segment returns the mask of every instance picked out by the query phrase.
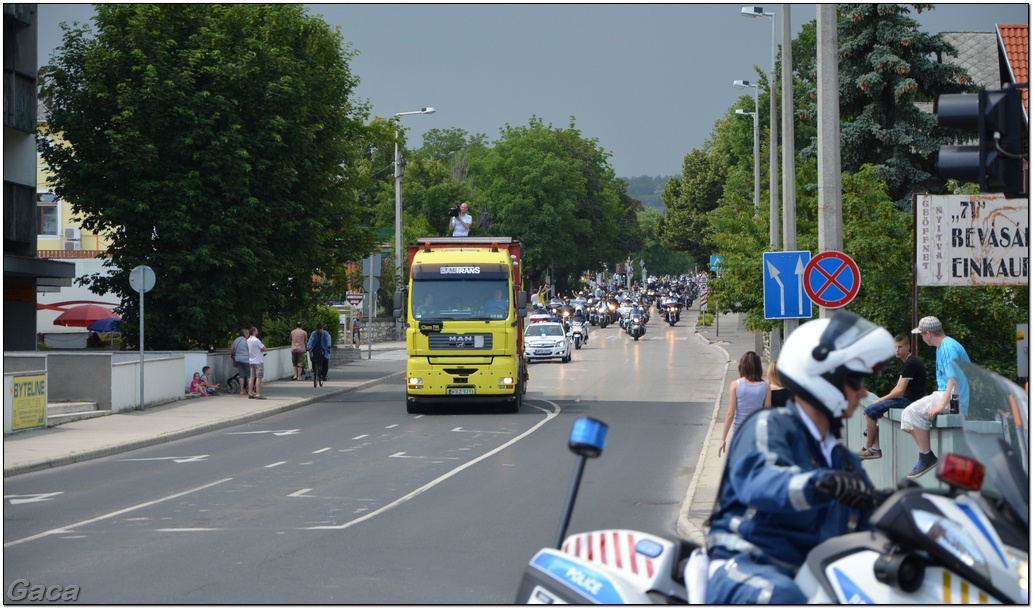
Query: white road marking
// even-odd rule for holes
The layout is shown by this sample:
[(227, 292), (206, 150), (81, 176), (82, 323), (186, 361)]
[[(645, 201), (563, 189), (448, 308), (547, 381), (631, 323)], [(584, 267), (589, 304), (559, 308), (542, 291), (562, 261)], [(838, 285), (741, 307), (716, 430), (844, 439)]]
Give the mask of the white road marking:
[(404, 452), (400, 452), (389, 456), (389, 458), (396, 458), (419, 459), (441, 459), (458, 460), (458, 457), (444, 457), (422, 456), (414, 456), (408, 455)]
[(411, 499), (443, 482), (449, 478), (478, 463), (498, 453), (533, 433), (557, 416), (560, 411), (559, 406), (552, 402), (547, 402), (554, 408), (551, 412), (532, 404), (531, 406), (547, 413), (544, 419), (520, 435), (492, 450), (459, 466), (413, 491), (380, 508), (353, 520), (339, 525), (325, 525), (305, 527), (310, 530), (343, 530), (372, 518), (406, 502)]
[(389, 429), (394, 428), (399, 426), (399, 424), (393, 424), (386, 427), (385, 428), (385, 429)]
[(197, 455), (199, 456), (183, 457), (169, 457), (147, 458), (126, 459), (122, 459), (123, 462), (138, 461), (155, 461), (170, 460), (176, 463), (186, 463), (202, 461), (210, 455)]
[(165, 497), (133, 506), (94, 518), (86, 520), (59, 528), (47, 531), (18, 540), (4, 543), (4, 548), (39, 539), (51, 535), (65, 533), (72, 529), (91, 524), (95, 522), (112, 518), (117, 516), (183, 496), (191, 494), (232, 480), (234, 478), (225, 478), (201, 486), (178, 493), (173, 494)]
[(362, 438), (368, 437), (369, 434), (362, 434), (351, 439), (355, 440), (364, 439)]
[(287, 463), (286, 461), (279, 461), (281, 462), (275, 462), (264, 467), (266, 468), (271, 468)]
[(508, 431), (491, 431), (471, 430), (467, 430), (460, 427), (455, 428), (450, 431), (456, 432), (475, 433), (498, 434), (504, 434), (508, 435), (512, 433)]
[(323, 448), (313, 452), (313, 454), (318, 454), (331, 450), (331, 447), (326, 447), (324, 448)]
[(198, 527), (196, 528), (168, 528), (156, 529), (156, 532), (196, 532), (217, 531), (222, 529), (216, 528), (202, 528)]
[(2, 498), (6, 500), (10, 499), (10, 504), (12, 505), (47, 501), (58, 495), (63, 494), (63, 492), (50, 492), (52, 493), (47, 493), (23, 495), (6, 495)]
[(260, 431), (238, 432), (229, 432), (225, 435), (244, 435), (267, 434), (272, 434), (277, 436), (294, 435), (300, 432), (300, 429), (292, 429), (290, 430), (268, 430)]
[(306, 488), (295, 492), (288, 495), (288, 497), (301, 497), (305, 495), (307, 493), (314, 490), (310, 488)]

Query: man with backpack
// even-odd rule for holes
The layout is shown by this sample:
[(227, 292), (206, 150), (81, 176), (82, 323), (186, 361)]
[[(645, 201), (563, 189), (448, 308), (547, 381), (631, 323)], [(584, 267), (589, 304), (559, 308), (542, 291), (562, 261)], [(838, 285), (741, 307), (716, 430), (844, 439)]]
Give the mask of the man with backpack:
[(328, 362), (330, 354), (331, 344), (329, 333), (325, 331), (323, 324), (319, 323), (309, 339), (307, 349), (311, 354), (313, 373), (324, 383), (327, 379)]

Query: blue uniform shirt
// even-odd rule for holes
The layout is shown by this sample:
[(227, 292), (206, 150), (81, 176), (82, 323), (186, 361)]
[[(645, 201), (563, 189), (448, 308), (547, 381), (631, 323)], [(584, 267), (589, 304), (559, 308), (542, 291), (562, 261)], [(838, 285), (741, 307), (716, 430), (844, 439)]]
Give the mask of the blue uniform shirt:
[(788, 569), (794, 570), (804, 563), (807, 554), (813, 547), (832, 537), (869, 528), (867, 512), (853, 510), (813, 487), (816, 480), (833, 469), (858, 471), (867, 483), (871, 483), (861, 466), (859, 458), (840, 444), (833, 449), (830, 469), (819, 443), (807, 427), (796, 404), (792, 402), (783, 408), (763, 409), (745, 421), (733, 439), (719, 493), (719, 506), (707, 535), (711, 556), (724, 557), (740, 552), (766, 556)]

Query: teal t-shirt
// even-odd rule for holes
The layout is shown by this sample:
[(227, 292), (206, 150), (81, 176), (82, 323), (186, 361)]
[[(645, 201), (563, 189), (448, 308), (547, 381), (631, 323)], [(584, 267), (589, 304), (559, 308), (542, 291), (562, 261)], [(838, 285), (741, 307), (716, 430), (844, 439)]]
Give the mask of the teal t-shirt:
[(960, 368), (956, 365), (955, 360), (970, 361), (965, 349), (958, 341), (948, 336), (941, 343), (936, 352), (936, 370), (937, 388), (940, 392), (946, 390), (948, 380), (953, 377), (956, 382), (955, 391), (959, 398), (960, 409), (962, 414), (967, 416), (969, 401), (969, 386), (966, 378)]

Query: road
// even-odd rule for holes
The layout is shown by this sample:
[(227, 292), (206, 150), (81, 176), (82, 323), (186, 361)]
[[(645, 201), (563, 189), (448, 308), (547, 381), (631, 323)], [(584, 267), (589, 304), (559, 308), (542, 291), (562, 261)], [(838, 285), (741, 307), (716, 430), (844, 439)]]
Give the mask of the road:
[(593, 329), (590, 342), (567, 363), (532, 363), (530, 389), (520, 414), (456, 410), (406, 415), (401, 386), (384, 384), (248, 424), (110, 457), (4, 479), (4, 591), (17, 580), (67, 591), (77, 585), (79, 603), (500, 604), (512, 603), (524, 566), (537, 549), (554, 543), (576, 461), (565, 445), (574, 419), (585, 415), (609, 424), (606, 452), (587, 466), (569, 532), (617, 526), (673, 535), (676, 518), (709, 424), (726, 363), (725, 355), (692, 334), (693, 313), (672, 329), (653, 317), (647, 336), (636, 343), (616, 328)]

